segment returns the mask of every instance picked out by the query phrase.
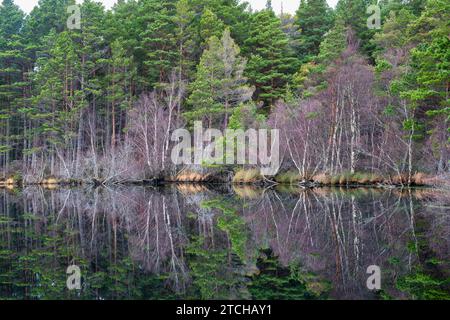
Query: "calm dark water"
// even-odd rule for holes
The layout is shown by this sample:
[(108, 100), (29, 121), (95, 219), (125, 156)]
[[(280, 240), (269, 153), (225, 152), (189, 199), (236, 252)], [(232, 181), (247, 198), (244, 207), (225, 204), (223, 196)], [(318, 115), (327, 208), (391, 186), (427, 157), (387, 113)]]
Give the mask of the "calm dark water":
[[(179, 185), (159, 189), (135, 187), (114, 188), (45, 190), (40, 188), (30, 188), (23, 190), (0, 190), (0, 299), (449, 299), (450, 194), (444, 192), (424, 190), (332, 189), (259, 189), (224, 186), (211, 189), (205, 186)], [(67, 268), (70, 264), (79, 266), (82, 274), (82, 287), (80, 291), (67, 290)], [(366, 287), (367, 269), (372, 264), (381, 268), (381, 290), (371, 291)]]

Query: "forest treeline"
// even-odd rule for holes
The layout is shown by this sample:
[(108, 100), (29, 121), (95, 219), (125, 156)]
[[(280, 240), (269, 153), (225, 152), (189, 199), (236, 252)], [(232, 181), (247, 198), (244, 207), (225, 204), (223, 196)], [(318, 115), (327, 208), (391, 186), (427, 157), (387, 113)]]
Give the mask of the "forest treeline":
[(208, 168), (176, 168), (170, 160), (172, 131), (178, 128), (191, 128), (194, 121), (203, 121), (204, 127), (224, 129), (272, 128), (280, 129), (282, 171), (294, 172), (300, 179), (326, 180), (340, 174), (369, 173), (361, 179), (376, 181), (379, 177), (394, 176), (402, 183), (409, 183), (421, 173), (444, 177), (450, 173), (449, 39), (450, 3), (445, 0), (381, 0), (381, 29), (368, 29), (366, 8), (373, 2), (366, 0), (340, 0), (334, 10), (323, 0), (302, 0), (296, 14), (275, 14), (270, 0), (264, 10), (253, 12), (247, 3), (235, 0), (121, 0), (109, 11), (102, 4), (86, 0), (81, 5), (81, 29), (69, 29), (67, 7), (75, 3), (71, 0), (42, 0), (27, 16), (10, 0), (3, 0), (0, 10), (0, 165), (3, 179), (15, 175), (29, 182), (37, 182), (50, 176), (68, 179), (96, 179), (107, 181), (173, 175), (185, 169), (208, 170)]

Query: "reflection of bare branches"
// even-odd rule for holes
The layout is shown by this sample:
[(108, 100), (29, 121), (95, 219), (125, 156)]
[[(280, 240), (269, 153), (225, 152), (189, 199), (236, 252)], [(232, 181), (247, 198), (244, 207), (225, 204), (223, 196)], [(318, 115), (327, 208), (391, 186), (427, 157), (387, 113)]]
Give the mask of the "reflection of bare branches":
[[(376, 190), (321, 190), (305, 190), (299, 193), (297, 197), (275, 194), (270, 190), (264, 193), (261, 199), (252, 201), (250, 206), (243, 211), (248, 226), (251, 230), (256, 247), (271, 247), (282, 263), (286, 265), (293, 261), (300, 261), (307, 269), (322, 273), (328, 278), (334, 278), (335, 290), (342, 297), (361, 297), (368, 294), (365, 285), (367, 266), (374, 264), (381, 265), (390, 257), (394, 256), (407, 263), (410, 257), (405, 247), (411, 235), (414, 235), (414, 223), (409, 216), (402, 214), (403, 209), (411, 212), (413, 198), (395, 196), (391, 190), (382, 191)], [(412, 264), (418, 257), (412, 257)]]
[[(299, 261), (305, 269), (319, 274), (328, 279), (333, 279), (335, 296), (343, 298), (363, 297), (368, 294), (365, 285), (367, 266), (375, 264), (385, 268), (388, 258), (395, 257), (405, 272), (420, 261), (418, 255), (405, 249), (409, 242), (418, 245), (417, 220), (426, 218), (429, 225), (426, 236), (430, 243), (430, 248), (440, 257), (448, 257), (450, 221), (448, 210), (450, 199), (445, 193), (433, 198), (422, 191), (419, 202), (413, 191), (346, 189), (326, 189), (298, 190), (294, 193), (279, 193), (272, 189), (244, 191), (237, 189), (239, 195), (252, 194), (219, 202), (225, 206), (229, 203), (238, 218), (245, 220), (245, 229), (249, 236), (245, 244), (246, 259), (250, 265), (254, 262), (254, 253), (263, 248), (270, 248), (284, 266)], [(17, 197), (5, 191), (0, 194), (0, 206), (7, 214), (16, 207), (26, 213), (25, 228), (32, 228), (38, 233), (48, 229), (43, 227), (57, 225), (50, 232), (64, 229), (64, 243), (75, 243), (80, 256), (93, 263), (106, 254), (111, 263), (118, 263), (129, 256), (144, 272), (168, 275), (167, 285), (177, 292), (185, 292), (189, 281), (189, 272), (184, 251), (191, 239), (201, 236), (203, 249), (214, 251), (218, 249), (228, 251), (228, 264), (234, 263), (231, 258), (232, 243), (229, 230), (225, 231), (218, 227), (217, 221), (225, 212), (212, 206), (205, 205), (209, 200), (226, 199), (216, 192), (201, 188), (197, 191), (187, 188), (174, 188), (159, 189), (134, 187), (59, 190), (45, 190), (35, 187), (25, 189)], [(27, 246), (40, 246), (25, 231), (22, 242)], [(1, 229), (8, 224), (0, 224)]]
[[(145, 269), (150, 272), (170, 274), (175, 290), (183, 290), (187, 277), (184, 259), (182, 252), (187, 237), (183, 232), (184, 215), (180, 211), (177, 193), (171, 192), (164, 194), (151, 189), (139, 188), (106, 188), (82, 190), (46, 190), (36, 187), (23, 190), (23, 210), (42, 217), (38, 223), (55, 223), (62, 226), (67, 226), (77, 233), (79, 245), (80, 256), (96, 261), (97, 257), (103, 254), (105, 248), (109, 254), (111, 261), (115, 263), (129, 255)], [(128, 253), (122, 251), (127, 241)]]

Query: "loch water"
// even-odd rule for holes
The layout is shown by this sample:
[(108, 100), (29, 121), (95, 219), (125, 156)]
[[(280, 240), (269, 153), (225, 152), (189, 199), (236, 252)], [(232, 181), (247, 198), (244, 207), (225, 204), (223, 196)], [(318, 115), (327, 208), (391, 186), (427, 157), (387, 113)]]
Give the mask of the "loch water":
[[(50, 189), (33, 187), (12, 190), (0, 189), (0, 299), (295, 299), (450, 299), (450, 294), (450, 192), (428, 189), (328, 188), (305, 189), (288, 186), (264, 189), (247, 186), (177, 184), (161, 188), (137, 187), (64, 188)], [(68, 266), (77, 266), (80, 271), (81, 289), (68, 290)], [(367, 280), (372, 274), (366, 272), (370, 266), (378, 266), (381, 273), (380, 290), (368, 289)]]

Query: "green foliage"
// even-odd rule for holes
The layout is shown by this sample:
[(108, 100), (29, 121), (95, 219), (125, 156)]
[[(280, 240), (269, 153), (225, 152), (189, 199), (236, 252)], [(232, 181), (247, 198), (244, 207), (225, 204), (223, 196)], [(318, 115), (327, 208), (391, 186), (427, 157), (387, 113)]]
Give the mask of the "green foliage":
[(224, 23), (209, 9), (205, 9), (201, 18), (199, 26), (200, 28), (200, 36), (203, 43), (201, 46), (202, 49), (206, 49), (208, 42), (211, 37), (221, 38), (225, 29)]
[(257, 107), (252, 103), (247, 104), (242, 104), (234, 109), (233, 113), (230, 118), (228, 126), (229, 129), (237, 130), (239, 129), (246, 130), (252, 128), (257, 128), (263, 126), (266, 120), (264, 116), (258, 113)]
[(402, 291), (408, 293), (413, 299), (424, 300), (450, 300), (450, 295), (447, 290), (450, 285), (450, 279), (444, 280), (440, 280), (436, 279), (429, 275), (419, 272), (417, 272), (412, 274), (401, 277), (397, 282), (397, 288)]
[[(428, 139), (434, 146), (436, 158), (442, 157), (448, 147), (449, 139), (448, 134), (442, 131), (442, 128), (450, 128), (449, 123), (450, 117), (448, 101), (449, 55), (448, 22), (449, 18), (448, 5), (444, 1), (427, 1), (425, 9), (421, 9), (420, 1), (390, 10), (389, 16), (383, 26), (382, 31), (376, 34), (373, 39), (373, 43), (378, 47), (376, 71), (379, 83), (387, 83), (386, 90), (380, 89), (380, 95), (389, 98), (391, 102), (385, 109), (385, 115), (400, 122), (405, 133), (416, 145)], [(442, 171), (445, 165), (440, 161), (438, 170)], [(394, 61), (394, 51), (397, 56)]]
[(281, 28), (281, 20), (277, 18), (272, 10), (268, 9), (256, 13), (252, 18), (249, 38), (245, 41), (244, 52), (250, 57), (246, 71), (251, 83), (256, 87), (254, 98), (257, 101), (262, 101), (266, 107), (273, 105), (275, 101), (282, 98), (286, 92), (286, 85), (290, 80), (298, 65), (298, 60), (294, 58), (289, 45), (289, 40)]
[(67, 28), (67, 18), (71, 15), (67, 13), (68, 6), (76, 4), (75, 0), (40, 0), (38, 4), (31, 12), (25, 21), (23, 33), (30, 42), (41, 46), (44, 37), (52, 31), (57, 33), (61, 32)]
[(376, 33), (372, 41), (379, 49), (391, 47), (396, 48), (402, 48), (408, 45), (409, 39), (405, 31), (411, 23), (416, 17), (409, 11), (405, 9), (402, 9), (397, 12), (391, 11), (389, 15), (384, 23), (382, 27), (382, 32)]
[(130, 88), (136, 73), (132, 58), (128, 56), (125, 49), (122, 45), (120, 40), (115, 40), (111, 45), (111, 58), (105, 62), (109, 63), (109, 74), (105, 77), (109, 85), (107, 89), (108, 91), (108, 100), (113, 106), (117, 104), (121, 109), (130, 108), (133, 99)]
[[(16, 108), (22, 92), (27, 84), (23, 82), (22, 70), (25, 59), (23, 39), (20, 34), (24, 20), (24, 14), (14, 2), (10, 0), (4, 0), (0, 7), (0, 152), (4, 157), (0, 156), (0, 159), (4, 159), (5, 165), (7, 168), (10, 155), (14, 155), (14, 150), (17, 146), (18, 138), (14, 129), (14, 123), (17, 117)], [(0, 167), (2, 162), (0, 160)]]
[(324, 36), (331, 28), (333, 24), (333, 13), (326, 0), (302, 0), (296, 14), (296, 24), (299, 28), (299, 33), (297, 38), (298, 42), (296, 48), (297, 52), (297, 56), (302, 57), (303, 62), (311, 59), (319, 53), (319, 48)]
[(143, 87), (147, 89), (156, 87), (160, 83), (167, 82), (174, 64), (178, 60), (176, 47), (175, 26), (173, 18), (176, 9), (172, 0), (150, 0), (141, 2), (137, 10), (137, 21), (140, 32), (138, 36), (139, 42), (136, 48), (138, 57), (140, 81)]
[(292, 85), (292, 90), (295, 96), (306, 99), (314, 95), (312, 91), (316, 89), (320, 91), (320, 84), (316, 84), (322, 78), (324, 69), (322, 64), (318, 64), (314, 62), (309, 62), (302, 65), (298, 71), (294, 74), (291, 85)]
[(226, 251), (222, 249), (214, 250), (205, 248), (204, 243), (204, 239), (201, 237), (197, 237), (192, 239), (189, 245), (186, 249), (186, 253), (190, 256), (189, 265), (192, 274), (193, 284), (198, 291), (199, 295), (198, 296), (205, 300), (212, 299), (225, 299), (228, 295), (229, 291), (233, 286), (237, 279), (229, 272), (227, 272), (227, 258)]
[(226, 233), (229, 238), (231, 242), (231, 251), (239, 257), (241, 262), (246, 263), (247, 261), (246, 252), (246, 248), (248, 237), (245, 222), (231, 203), (229, 203), (225, 200), (217, 199), (208, 201), (202, 203), (202, 208), (212, 209), (216, 209), (220, 210), (221, 214), (218, 218), (217, 223), (218, 228)]
[(347, 43), (346, 40), (346, 29), (344, 25), (343, 21), (338, 19), (334, 27), (325, 35), (324, 39), (320, 45), (320, 52), (318, 56), (319, 61), (326, 64), (331, 62), (339, 57), (346, 48)]
[(270, 250), (263, 250), (257, 261), (257, 266), (260, 273), (251, 277), (251, 281), (249, 285), (249, 290), (253, 298), (257, 300), (294, 300), (317, 299), (325, 299), (330, 288), (328, 284), (318, 281), (315, 286), (308, 287), (304, 278), (316, 278), (315, 276), (302, 273), (297, 266), (286, 267), (282, 266), (276, 257), (275, 258)]
[(368, 0), (339, 0), (336, 6), (336, 13), (337, 19), (342, 21), (344, 26), (355, 32), (357, 37), (360, 41), (361, 51), (365, 54), (371, 57), (375, 48), (371, 40), (374, 35), (376, 30), (369, 29), (367, 25), (367, 20), (368, 16), (366, 13), (368, 6), (372, 4), (376, 4), (376, 1)]
[(214, 36), (210, 38), (207, 48), (203, 54), (197, 69), (196, 79), (191, 86), (188, 102), (192, 109), (184, 114), (188, 120), (205, 120), (210, 127), (214, 124), (218, 124), (223, 123), (223, 127), (227, 127), (230, 114), (232, 114), (235, 108), (251, 99), (253, 89), (246, 85), (247, 80), (243, 75), (246, 64), (246, 60), (240, 56), (240, 50), (231, 37), (230, 32), (227, 28), (220, 40)]
[(5, 45), (8, 40), (15, 35), (18, 35), (21, 29), (23, 24), (24, 14), (17, 5), (14, 4), (13, 0), (3, 0), (3, 1), (0, 7), (0, 46)]

